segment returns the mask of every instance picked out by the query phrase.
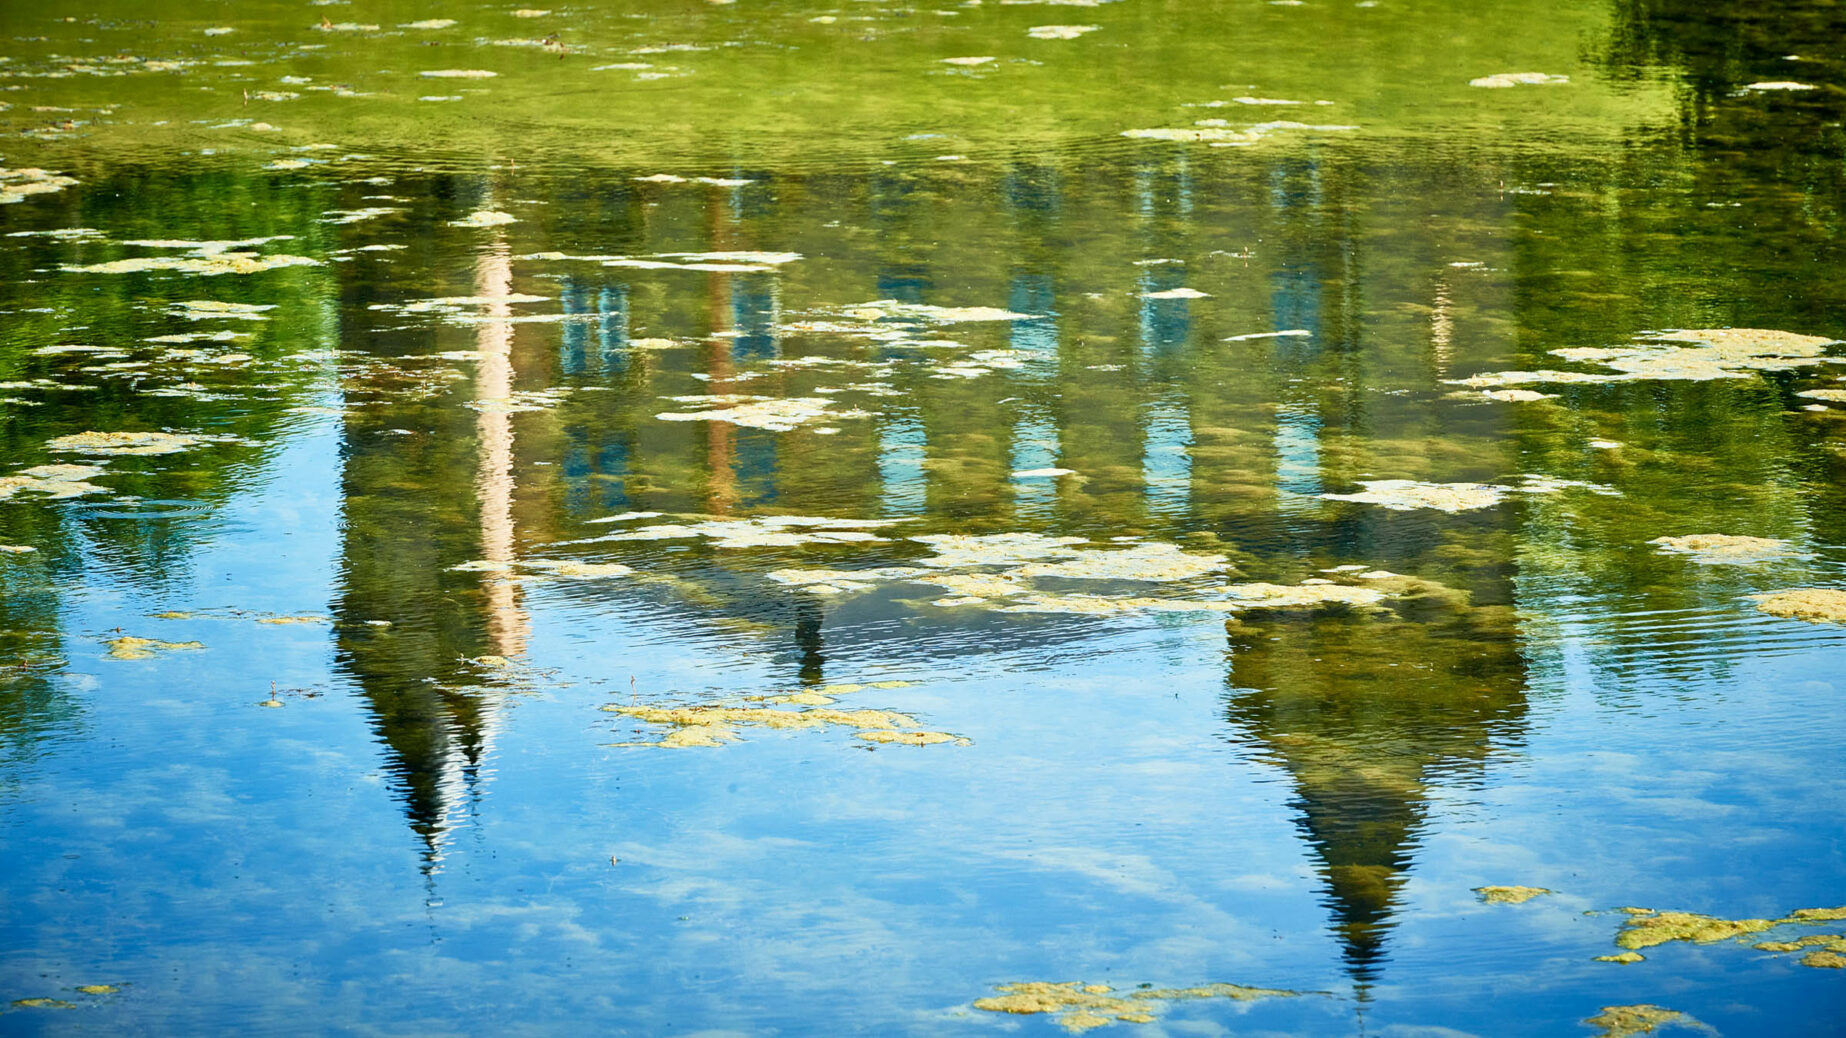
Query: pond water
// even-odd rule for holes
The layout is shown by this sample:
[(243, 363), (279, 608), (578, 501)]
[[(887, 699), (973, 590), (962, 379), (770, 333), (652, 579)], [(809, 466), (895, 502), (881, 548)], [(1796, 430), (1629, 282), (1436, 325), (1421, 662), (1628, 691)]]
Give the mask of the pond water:
[(1846, 22), (1833, 4), (1607, 0), (781, 2), (510, 5), (61, 1), (0, 10), (0, 1033), (1176, 1034), (1836, 1034), (1845, 1009), (1846, 347)]

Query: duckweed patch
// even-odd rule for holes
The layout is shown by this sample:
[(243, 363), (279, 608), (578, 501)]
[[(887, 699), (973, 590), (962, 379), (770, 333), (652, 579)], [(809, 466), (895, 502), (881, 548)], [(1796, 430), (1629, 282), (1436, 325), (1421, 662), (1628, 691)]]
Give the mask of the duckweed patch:
[(1846, 591), (1826, 588), (1797, 588), (1748, 596), (1756, 601), (1758, 610), (1771, 615), (1814, 622), (1846, 623)]
[(1244, 1003), (1269, 998), (1299, 997), (1300, 992), (1219, 983), (1180, 989), (1140, 989), (1119, 994), (1108, 985), (1077, 982), (1019, 982), (995, 986), (1002, 994), (975, 1000), (974, 1008), (991, 1012), (1024, 1015), (1052, 1014), (1057, 1024), (1072, 1033), (1081, 1033), (1117, 1022), (1152, 1023), (1175, 1002), (1221, 998)]
[(1710, 534), (1696, 534), (1677, 537), (1660, 537), (1646, 542), (1658, 546), (1663, 553), (1688, 555), (1695, 563), (1719, 565), (1742, 565), (1788, 558), (1796, 554), (1787, 540), (1738, 535)]
[(1578, 372), (1551, 370), (1490, 372), (1446, 382), (1481, 389), (1533, 384), (1590, 384), (1653, 380), (1702, 381), (1749, 378), (1756, 372), (1795, 369), (1828, 363), (1824, 352), (1838, 340), (1775, 330), (1742, 328), (1738, 329), (1693, 329), (1645, 333), (1636, 337), (1634, 346), (1567, 348), (1550, 351), (1554, 355), (1572, 361), (1595, 364), (1609, 370), (1602, 372)]
[(1327, 500), (1377, 504), (1393, 510), (1431, 509), (1448, 512), (1456, 512), (1491, 507), (1501, 502), (1513, 488), (1494, 484), (1468, 483), (1429, 483), (1412, 480), (1394, 479), (1360, 482), (1361, 491), (1347, 494), (1325, 493), (1318, 496)]
[(1472, 888), (1483, 903), (1494, 904), (1522, 904), (1537, 897), (1556, 893), (1550, 889), (1530, 886), (1490, 886)]
[(199, 641), (174, 642), (131, 636), (122, 636), (105, 642), (109, 649), (108, 658), (126, 661), (151, 659), (163, 652), (204, 649), (205, 645)]
[(673, 707), (610, 704), (600, 709), (673, 729), (656, 742), (624, 743), (617, 745), (674, 748), (717, 746), (740, 739), (735, 730), (739, 727), (760, 727), (775, 730), (796, 730), (835, 727), (850, 728), (871, 741), (923, 746), (948, 742), (969, 746), (970, 740), (946, 733), (920, 730), (918, 722), (908, 714), (872, 709), (841, 710), (822, 705), (799, 710), (780, 710), (763, 707), (708, 705)]
[(108, 455), (161, 455), (181, 452), (204, 442), (201, 437), (154, 431), (114, 431), (110, 432), (87, 432), (58, 437), (46, 442), (46, 447), (51, 451)]
[(0, 502), (21, 493), (30, 493), (54, 500), (108, 492), (107, 488), (88, 482), (92, 478), (103, 475), (106, 470), (97, 466), (62, 464), (32, 466), (10, 476), (0, 477)]
[(1585, 1020), (1586, 1024), (1599, 1028), (1598, 1038), (1629, 1038), (1636, 1035), (1649, 1034), (1663, 1027), (1674, 1025), (1698, 1027), (1702, 1026), (1693, 1018), (1683, 1013), (1651, 1004), (1603, 1006), (1599, 1014)]
[(823, 421), (869, 417), (869, 413), (855, 410), (831, 411), (832, 401), (825, 398), (783, 398), (779, 399), (759, 399), (714, 409), (692, 412), (664, 412), (654, 415), (658, 420), (678, 422), (706, 421), (723, 423), (778, 432), (785, 432)]

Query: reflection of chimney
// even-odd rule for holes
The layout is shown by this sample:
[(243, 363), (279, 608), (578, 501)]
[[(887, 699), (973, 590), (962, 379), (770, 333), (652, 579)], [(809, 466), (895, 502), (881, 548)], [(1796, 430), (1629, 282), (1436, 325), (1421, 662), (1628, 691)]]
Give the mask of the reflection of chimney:
[[(511, 564), (515, 559), (513, 436), (510, 413), (501, 407), (487, 406), (480, 411), (476, 421), (480, 455), (476, 484), (479, 499), (482, 558), (489, 562)], [(512, 324), (504, 319), (512, 313), (504, 298), (512, 292), (509, 251), (502, 237), (476, 258), (476, 294), (488, 300), (483, 308), (488, 319), (477, 326), (477, 350), (481, 356), (477, 372), (477, 397), (495, 403), (509, 399), (513, 393)], [(520, 605), (518, 585), (509, 573), (488, 572), (482, 584), (488, 595), (488, 631), (495, 654), (511, 657), (523, 654), (530, 625)]]
[(1510, 607), (1466, 605), (1457, 597), (1431, 593), (1411, 596), (1397, 614), (1251, 614), (1227, 624), (1234, 687), (1228, 713), (1240, 739), (1292, 776), (1297, 827), (1316, 859), (1332, 927), (1342, 946), (1342, 956), (1361, 997), (1381, 975), (1401, 886), (1414, 861), (1428, 802), (1427, 784), (1484, 760), (1505, 722), (1524, 715), (1524, 668)]

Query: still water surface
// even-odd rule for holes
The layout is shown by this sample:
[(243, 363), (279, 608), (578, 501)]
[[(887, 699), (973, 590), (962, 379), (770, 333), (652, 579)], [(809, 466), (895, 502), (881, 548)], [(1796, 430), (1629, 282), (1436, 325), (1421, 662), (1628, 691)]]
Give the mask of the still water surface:
[(1841, 758), (1846, 625), (1767, 613), (1752, 594), (1846, 587), (1845, 23), (1832, 5), (1651, 2), (812, 3), (574, 5), (543, 12), (466, 3), (109, 3), (0, 9), (0, 653), (0, 1033), (664, 1033), (1635, 1034), (1643, 1024), (1733, 1034), (1835, 1034), (1846, 1007), (1840, 921), (1795, 911), (1846, 905)]

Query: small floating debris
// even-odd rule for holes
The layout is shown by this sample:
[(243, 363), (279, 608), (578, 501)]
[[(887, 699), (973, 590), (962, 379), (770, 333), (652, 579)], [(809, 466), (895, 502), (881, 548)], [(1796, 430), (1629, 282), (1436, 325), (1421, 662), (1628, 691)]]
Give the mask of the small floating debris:
[(737, 740), (736, 727), (762, 727), (774, 730), (787, 730), (841, 727), (856, 729), (855, 735), (875, 742), (924, 746), (948, 742), (971, 746), (971, 740), (946, 733), (922, 731), (912, 716), (891, 711), (869, 709), (845, 710), (819, 706), (798, 710), (712, 705), (667, 707), (610, 704), (600, 709), (653, 724), (670, 726), (674, 729), (657, 742), (617, 744), (624, 746), (647, 746), (665, 748), (714, 747)]
[(109, 647), (108, 658), (125, 661), (151, 659), (160, 652), (186, 650), (202, 650), (206, 645), (197, 641), (173, 642), (130, 636), (122, 636), (105, 642)]
[(959, 66), (970, 67), (985, 65), (996, 61), (994, 56), (967, 56), (965, 57), (954, 57), (939, 59), (942, 63)]
[(0, 204), (17, 203), (30, 196), (57, 192), (66, 187), (77, 185), (78, 181), (70, 177), (37, 168), (8, 169), (0, 168)]
[[(846, 418), (871, 417), (870, 413), (862, 411), (830, 411), (832, 401), (826, 398), (788, 398), (757, 399), (725, 407), (693, 412), (662, 412), (653, 416), (659, 420), (679, 422), (703, 421), (718, 422), (779, 432), (791, 431), (804, 425)], [(696, 398), (675, 398), (689, 401)]]
[(1098, 30), (1101, 26), (1091, 25), (1042, 25), (1030, 27), (1026, 32), (1029, 37), (1042, 40), (1070, 40)]
[(202, 300), (194, 300), (169, 304), (168, 312), (174, 316), (189, 320), (230, 319), (258, 321), (267, 320), (266, 311), (276, 309), (276, 304), (250, 304)]
[(1209, 293), (1186, 287), (1179, 287), (1165, 290), (1143, 292), (1141, 298), (1161, 300), (1207, 298)]
[(984, 1011), (1023, 1015), (1054, 1014), (1055, 1022), (1071, 1033), (1080, 1033), (1117, 1022), (1152, 1023), (1173, 1002), (1221, 998), (1244, 1003), (1269, 998), (1298, 997), (1300, 992), (1225, 984), (1212, 984), (1180, 989), (1143, 988), (1118, 995), (1109, 985), (1074, 982), (1020, 982), (995, 986), (1003, 994), (975, 1000), (973, 1007)]
[(1535, 384), (1593, 384), (1649, 380), (1682, 380), (1699, 381), (1749, 377), (1756, 371), (1787, 370), (1826, 363), (1825, 350), (1839, 340), (1774, 330), (1746, 329), (1696, 329), (1643, 333), (1632, 346), (1553, 349), (1552, 354), (1569, 360), (1598, 364), (1613, 371), (1594, 373), (1551, 370), (1490, 372), (1462, 379), (1448, 380), (1448, 384), (1487, 388)]
[(1744, 91), (1767, 92), (1797, 92), (1817, 89), (1814, 85), (1791, 81), (1763, 81), (1748, 84), (1741, 88)]
[(1515, 885), (1507, 886), (1489, 886), (1472, 888), (1484, 904), (1522, 904), (1537, 897), (1556, 893), (1548, 888)]
[(1465, 483), (1432, 483), (1399, 479), (1360, 482), (1363, 491), (1349, 494), (1322, 493), (1319, 497), (1329, 500), (1377, 504), (1393, 510), (1433, 509), (1452, 513), (1493, 506), (1501, 502), (1513, 488), (1495, 484)]
[(496, 227), (518, 222), (517, 218), (508, 213), (490, 210), (478, 210), (461, 219), (449, 221), (449, 226), (477, 228)]
[(798, 516), (766, 516), (744, 519), (713, 519), (696, 523), (668, 523), (640, 527), (591, 539), (588, 543), (696, 539), (706, 539), (715, 548), (742, 549), (765, 547), (790, 547), (809, 544), (833, 544), (879, 542), (887, 540), (869, 530), (891, 525), (894, 521), (844, 519)]
[(102, 467), (82, 465), (53, 464), (30, 467), (10, 476), (0, 477), (0, 501), (9, 499), (20, 493), (35, 493), (54, 500), (108, 492), (106, 488), (87, 482), (91, 478), (105, 474)]
[(419, 76), (425, 78), (468, 79), (484, 79), (497, 77), (498, 73), (492, 71), (475, 69), (444, 69), (442, 70), (426, 70), (419, 72)]
[(1519, 72), (1517, 73), (1501, 73), (1469, 80), (1469, 85), (1473, 87), (1488, 88), (1509, 88), (1527, 85), (1561, 85), (1570, 83), (1568, 76), (1548, 74), (1536, 72)]
[(1818, 622), (1846, 623), (1846, 591), (1823, 588), (1798, 588), (1747, 596), (1756, 601), (1758, 610), (1774, 616)]
[(63, 436), (47, 441), (46, 446), (51, 451), (109, 455), (162, 455), (180, 452), (204, 442), (204, 438), (160, 432), (117, 432), (87, 432)]
[(1748, 536), (1715, 534), (1695, 534), (1678, 537), (1659, 537), (1646, 542), (1657, 546), (1664, 553), (1688, 555), (1695, 562), (1703, 564), (1730, 565), (1743, 565), (1792, 557), (1795, 553), (1787, 540)]
[(1651, 1004), (1604, 1006), (1598, 1015), (1584, 1020), (1588, 1024), (1601, 1029), (1597, 1038), (1631, 1038), (1636, 1035), (1650, 1034), (1662, 1027), (1675, 1025), (1698, 1028), (1704, 1027), (1697, 1020), (1683, 1013)]
[(458, 24), (455, 19), (441, 18), (423, 20), (399, 24), (399, 28), (418, 30), (436, 30), (448, 28)]
[(1312, 337), (1312, 332), (1302, 329), (1291, 329), (1289, 330), (1243, 334), (1224, 338), (1220, 341), (1231, 342), (1239, 342), (1274, 338), (1295, 337)]

